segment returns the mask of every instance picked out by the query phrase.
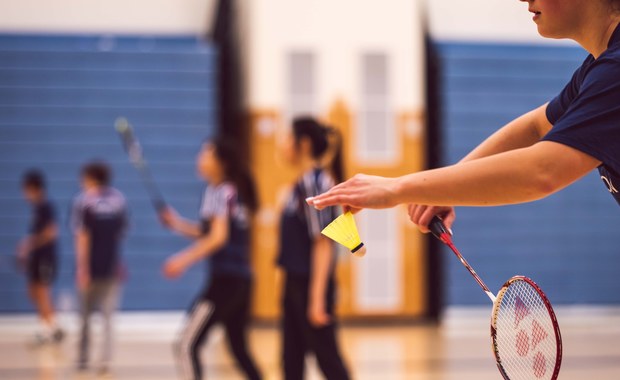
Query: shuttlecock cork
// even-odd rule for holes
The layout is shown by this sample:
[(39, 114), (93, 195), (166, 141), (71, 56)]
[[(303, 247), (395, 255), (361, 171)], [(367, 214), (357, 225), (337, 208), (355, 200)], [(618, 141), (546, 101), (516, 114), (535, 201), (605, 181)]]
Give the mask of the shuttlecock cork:
[(349, 212), (347, 212), (337, 218), (324, 228), (321, 233), (326, 236), (349, 249), (354, 256), (358, 257), (363, 257), (366, 253), (366, 248), (360, 238), (353, 214)]

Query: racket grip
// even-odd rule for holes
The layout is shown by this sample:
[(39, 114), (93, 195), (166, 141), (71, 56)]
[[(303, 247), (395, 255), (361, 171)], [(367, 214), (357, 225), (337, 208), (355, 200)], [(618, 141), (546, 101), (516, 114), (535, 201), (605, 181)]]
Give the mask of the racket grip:
[(447, 242), (444, 240), (451, 235), (450, 230), (445, 226), (443, 222), (438, 216), (434, 216), (429, 225), (429, 229), (434, 236), (443, 242)]

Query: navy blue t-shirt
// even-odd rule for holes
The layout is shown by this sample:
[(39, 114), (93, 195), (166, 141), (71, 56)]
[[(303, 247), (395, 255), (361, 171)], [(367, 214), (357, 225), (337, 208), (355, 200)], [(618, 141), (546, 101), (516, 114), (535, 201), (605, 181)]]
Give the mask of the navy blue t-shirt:
[(337, 217), (337, 207), (330, 207), (319, 211), (306, 203), (305, 199), (324, 193), (334, 186), (334, 180), (326, 170), (314, 169), (304, 174), (295, 184), (286, 202), (280, 221), (280, 244), (278, 260), (278, 264), (288, 273), (299, 275), (310, 275), (312, 249), (315, 239), (321, 235), (321, 231)]
[(121, 241), (124, 236), (127, 225), (127, 217), (126, 200), (120, 191), (108, 187), (95, 194), (87, 193), (81, 193), (74, 199), (71, 218), (72, 227), (75, 232), (84, 228), (90, 236), (90, 269), (90, 276), (94, 279), (113, 279), (119, 274)]
[[(35, 205), (33, 209), (34, 218), (33, 219), (29, 231), (31, 235), (37, 235), (41, 233), (50, 225), (55, 223), (55, 212), (52, 204), (48, 201), (44, 201)], [(46, 244), (36, 248), (31, 252), (31, 256), (42, 256), (51, 257), (56, 255), (56, 240), (54, 239)]]
[(585, 153), (602, 162), (599, 171), (604, 184), (620, 205), (620, 26), (618, 26), (610, 39), (607, 50), (596, 59), (592, 55), (588, 56), (561, 93), (550, 102), (546, 111), (547, 117), (553, 127), (542, 140), (557, 142), (569, 146)]
[(201, 209), (201, 217), (204, 235), (209, 232), (211, 221), (216, 217), (226, 217), (229, 224), (229, 238), (225, 245), (210, 257), (211, 272), (214, 276), (221, 275), (229, 275), (243, 277), (250, 277), (251, 273), (249, 253), (250, 253), (250, 229), (251, 217), (248, 209), (239, 197), (236, 187), (230, 183), (226, 182), (215, 186), (210, 186), (206, 189)]

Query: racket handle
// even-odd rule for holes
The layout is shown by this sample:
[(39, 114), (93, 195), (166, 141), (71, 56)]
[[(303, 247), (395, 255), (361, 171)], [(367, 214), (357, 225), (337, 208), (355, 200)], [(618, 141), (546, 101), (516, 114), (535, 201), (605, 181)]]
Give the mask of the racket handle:
[(451, 232), (444, 224), (441, 218), (434, 216), (429, 225), (429, 229), (434, 236), (441, 241), (445, 243), (447, 241), (444, 239), (449, 239)]

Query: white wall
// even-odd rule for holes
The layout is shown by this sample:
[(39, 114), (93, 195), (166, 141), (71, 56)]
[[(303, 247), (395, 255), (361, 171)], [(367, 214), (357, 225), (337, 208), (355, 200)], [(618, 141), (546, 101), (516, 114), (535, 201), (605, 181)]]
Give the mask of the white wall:
[(544, 39), (538, 35), (536, 26), (532, 20), (532, 15), (528, 11), (528, 4), (517, 0), (425, 0), (430, 22), (431, 31), (435, 39), (443, 40), (468, 41), (517, 42), (550, 43), (569, 43), (556, 40)]
[(202, 34), (209, 30), (215, 0), (0, 0), (0, 32), (55, 33), (115, 33), (138, 34)]
[(423, 55), (419, 8), (416, 1), (389, 0), (383, 1), (335, 0), (246, 0), (244, 3), (248, 25), (246, 34), (249, 57), (249, 101), (252, 108), (274, 109), (285, 109), (286, 81), (287, 75), (286, 59), (288, 51), (313, 51), (318, 59), (318, 106), (321, 113), (325, 113), (339, 95), (355, 108), (358, 97), (361, 74), (361, 55), (365, 52), (386, 52), (390, 57), (392, 104), (396, 109), (403, 110), (417, 109), (423, 107), (422, 84)]

